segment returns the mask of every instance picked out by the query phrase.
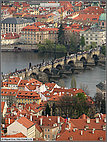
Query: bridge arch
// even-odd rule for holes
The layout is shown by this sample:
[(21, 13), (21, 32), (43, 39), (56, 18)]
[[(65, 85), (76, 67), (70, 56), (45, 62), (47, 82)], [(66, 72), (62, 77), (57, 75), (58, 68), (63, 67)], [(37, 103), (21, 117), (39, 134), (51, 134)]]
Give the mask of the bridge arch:
[(61, 70), (62, 69), (62, 65), (60, 64), (59, 63), (56, 67), (56, 69)]
[(29, 76), (33, 78), (37, 78), (37, 74), (33, 72), (29, 75)]
[(93, 54), (93, 58), (96, 66), (98, 63), (98, 61), (99, 59), (97, 54)]
[(93, 58), (95, 59), (99, 59), (97, 54), (93, 54)]
[(85, 57), (83, 57), (85, 56), (81, 57), (80, 61), (87, 61)]
[(46, 67), (43, 71), (44, 73), (49, 74), (50, 74), (50, 70), (47, 68)]
[(71, 59), (68, 63), (68, 65), (73, 66), (74, 66), (74, 61), (72, 60)]

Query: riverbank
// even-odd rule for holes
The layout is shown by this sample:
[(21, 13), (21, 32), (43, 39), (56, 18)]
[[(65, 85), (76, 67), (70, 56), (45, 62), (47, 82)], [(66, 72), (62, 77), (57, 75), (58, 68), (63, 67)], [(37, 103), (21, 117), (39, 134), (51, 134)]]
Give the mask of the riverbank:
[(17, 52), (26, 51), (34, 51), (38, 52), (38, 48), (37, 45), (25, 44), (14, 44), (10, 45), (1, 45), (1, 52), (14, 52), (17, 51), (15, 52), (19, 51)]

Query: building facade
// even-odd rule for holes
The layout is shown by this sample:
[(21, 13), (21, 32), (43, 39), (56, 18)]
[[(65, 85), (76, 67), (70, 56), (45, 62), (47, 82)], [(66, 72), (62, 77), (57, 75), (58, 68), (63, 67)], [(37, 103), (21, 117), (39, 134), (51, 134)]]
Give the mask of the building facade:
[(32, 24), (34, 22), (31, 20), (29, 20), (21, 18), (7, 18), (1, 21), (1, 34), (11, 33), (15, 33), (19, 34), (21, 32), (22, 28), (29, 24)]
[(80, 38), (82, 35), (85, 39), (85, 42), (86, 46), (89, 45), (93, 44), (91, 43), (96, 43), (96, 46), (100, 46), (106, 43), (106, 31), (102, 29), (94, 28), (92, 29), (90, 29), (86, 31), (80, 31)]

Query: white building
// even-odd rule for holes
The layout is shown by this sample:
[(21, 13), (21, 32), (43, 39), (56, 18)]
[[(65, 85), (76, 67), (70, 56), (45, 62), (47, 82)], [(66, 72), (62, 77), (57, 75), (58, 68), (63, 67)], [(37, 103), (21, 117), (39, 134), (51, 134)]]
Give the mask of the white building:
[(94, 28), (84, 31), (80, 31), (80, 38), (82, 35), (85, 39), (85, 44), (87, 45), (91, 45), (91, 43), (95, 42), (96, 44), (96, 46), (100, 46), (104, 44), (106, 44), (106, 30), (104, 30), (100, 28)]
[(7, 135), (11, 135), (16, 134), (21, 132), (22, 133), (26, 136), (28, 137), (26, 138), (35, 138), (35, 124), (31, 121), (25, 117), (21, 117), (21, 118), (17, 120), (11, 124), (7, 127)]

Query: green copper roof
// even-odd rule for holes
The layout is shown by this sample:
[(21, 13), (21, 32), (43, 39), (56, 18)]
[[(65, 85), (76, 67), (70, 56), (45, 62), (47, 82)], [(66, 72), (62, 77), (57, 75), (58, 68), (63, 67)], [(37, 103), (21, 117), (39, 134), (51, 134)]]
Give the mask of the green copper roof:
[(102, 21), (106, 21), (106, 13), (102, 13), (99, 17), (99, 20)]

